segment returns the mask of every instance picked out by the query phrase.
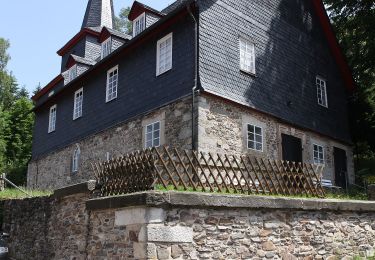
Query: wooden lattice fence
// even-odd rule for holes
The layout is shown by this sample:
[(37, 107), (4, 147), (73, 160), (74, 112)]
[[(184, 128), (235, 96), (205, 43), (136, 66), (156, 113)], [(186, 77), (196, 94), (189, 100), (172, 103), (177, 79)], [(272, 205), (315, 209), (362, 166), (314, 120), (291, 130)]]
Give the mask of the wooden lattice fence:
[(101, 196), (110, 196), (158, 189), (192, 191), (217, 193), (289, 195), (302, 195), (324, 197), (324, 191), (321, 185), (321, 178), (324, 166), (304, 163), (298, 163), (259, 158), (246, 155), (241, 156), (216, 154), (174, 149), (164, 147), (160, 147), (132, 153), (104, 162), (96, 162), (93, 166)]

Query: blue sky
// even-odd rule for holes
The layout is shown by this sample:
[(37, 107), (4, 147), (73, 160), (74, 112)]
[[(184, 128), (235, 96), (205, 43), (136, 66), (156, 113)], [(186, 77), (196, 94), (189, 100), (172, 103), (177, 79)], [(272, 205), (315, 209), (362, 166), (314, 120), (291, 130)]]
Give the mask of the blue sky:
[[(10, 40), (11, 46), (9, 52), (11, 56), (11, 60), (8, 66), (8, 70), (12, 71), (17, 79), (20, 86), (25, 86), (30, 92), (34, 90), (39, 83), (44, 86), (50, 82), (53, 78), (59, 74), (60, 68), (61, 57), (55, 53), (80, 30), (86, 7), (88, 0), (66, 0), (62, 1), (40, 0), (8, 0), (2, 2), (2, 11), (0, 17), (0, 37)], [(160, 10), (173, 2), (173, 0), (141, 0), (141, 2), (154, 8)], [(122, 7), (130, 6), (133, 2), (132, 0), (114, 0), (115, 10), (116, 15)]]

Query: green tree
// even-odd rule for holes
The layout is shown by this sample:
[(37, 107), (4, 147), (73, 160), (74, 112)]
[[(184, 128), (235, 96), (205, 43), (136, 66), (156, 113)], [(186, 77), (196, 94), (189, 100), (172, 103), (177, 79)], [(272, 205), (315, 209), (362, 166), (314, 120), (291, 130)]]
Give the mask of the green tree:
[(328, 9), (333, 26), (340, 44), (353, 71), (353, 75), (357, 84), (357, 88), (350, 103), (351, 119), (351, 126), (354, 142), (355, 140), (357, 153), (362, 155), (375, 153), (375, 47), (375, 2), (372, 0), (324, 0)]
[(31, 157), (32, 139), (32, 130), (34, 122), (34, 116), (32, 112), (33, 104), (27, 97), (20, 97), (8, 111), (7, 119), (7, 127), (5, 133), (6, 150), (5, 154), (7, 161), (7, 172), (10, 179), (19, 184), (25, 183), (26, 179), (27, 166), (28, 162)]
[(130, 34), (132, 31), (132, 23), (128, 20), (128, 16), (130, 12), (130, 7), (125, 7), (127, 8), (122, 8), (120, 11), (119, 16), (115, 16), (115, 22), (114, 29), (121, 31), (125, 33)]
[(33, 104), (29, 98), (29, 94), (25, 87), (19, 89), (15, 78), (11, 73), (7, 71), (6, 67), (10, 57), (7, 50), (10, 46), (8, 41), (0, 38), (0, 172), (6, 172), (11, 179), (17, 184), (24, 184), (26, 179), (27, 167), (27, 163), (31, 156), (32, 132), (34, 117), (32, 113)]

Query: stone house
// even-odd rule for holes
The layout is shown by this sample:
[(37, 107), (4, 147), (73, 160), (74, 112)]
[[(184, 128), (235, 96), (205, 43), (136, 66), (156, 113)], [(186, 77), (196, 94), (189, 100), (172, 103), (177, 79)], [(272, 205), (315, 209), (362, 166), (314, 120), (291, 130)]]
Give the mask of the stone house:
[(135, 0), (128, 18), (133, 24), (133, 31), (131, 35), (114, 30), (113, 0), (89, 0), (81, 30), (57, 52), (62, 58), (61, 73), (33, 97), (36, 117), (32, 157), (28, 171), (28, 187), (33, 188), (54, 189), (93, 178), (90, 162), (108, 159), (126, 153), (154, 146), (167, 145), (181, 148), (232, 154), (249, 153), (256, 156), (292, 161), (325, 164), (324, 177), (343, 187), (354, 182), (353, 153), (348, 124), (347, 99), (355, 85), (351, 73), (338, 45), (321, 1), (281, 0), (268, 1), (246, 0), (178, 0), (160, 12)]

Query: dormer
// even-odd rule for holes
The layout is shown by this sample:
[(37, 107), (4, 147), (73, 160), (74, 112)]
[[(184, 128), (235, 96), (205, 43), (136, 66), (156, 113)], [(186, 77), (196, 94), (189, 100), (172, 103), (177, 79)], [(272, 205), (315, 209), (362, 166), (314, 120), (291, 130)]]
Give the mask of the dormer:
[(133, 25), (133, 37), (137, 36), (139, 34), (156, 22), (166, 14), (164, 14), (152, 8), (137, 1), (136, 0), (133, 4), (128, 16), (129, 21), (131, 21)]
[(61, 71), (64, 72), (71, 54), (79, 57), (93, 61), (97, 61), (101, 59), (101, 45), (98, 40), (103, 27), (111, 29), (113, 28), (114, 21), (113, 0), (89, 0), (82, 25), (81, 31), (75, 35), (72, 39), (59, 50), (58, 53), (62, 58)]
[(122, 45), (133, 38), (131, 36), (121, 32), (105, 27), (102, 30), (98, 40), (101, 45), (101, 59), (103, 59), (106, 57)]
[(94, 66), (96, 62), (95, 61), (84, 58), (71, 54), (67, 62), (66, 68), (62, 75), (64, 78), (64, 85), (68, 84), (69, 83), (82, 74), (87, 71), (90, 67)]

